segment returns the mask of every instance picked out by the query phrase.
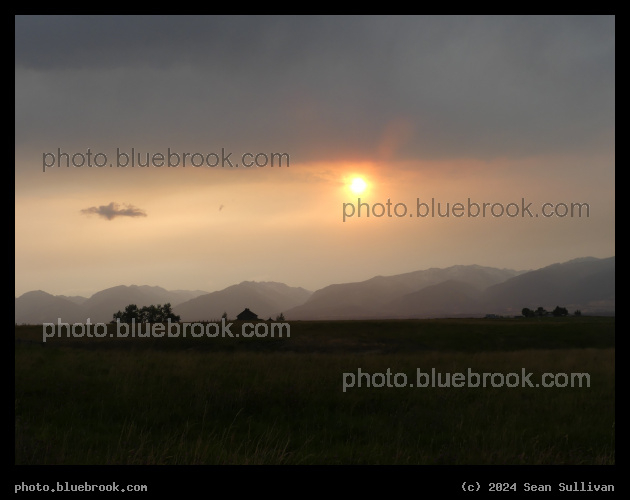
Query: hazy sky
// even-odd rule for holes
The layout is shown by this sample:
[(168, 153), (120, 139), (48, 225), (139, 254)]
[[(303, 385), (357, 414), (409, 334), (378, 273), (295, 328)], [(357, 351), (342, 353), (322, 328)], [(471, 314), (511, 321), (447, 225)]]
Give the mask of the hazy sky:
[[(157, 285), (170, 289), (217, 290), (245, 280), (278, 281), (313, 290), (329, 284), (463, 263), (528, 270), (583, 256), (606, 257), (614, 255), (615, 20), (613, 16), (370, 17), (32, 16), (16, 17), (15, 100), (15, 206), (16, 296), (38, 288), (54, 294), (86, 294), (120, 284)], [(187, 167), (116, 167), (117, 151), (130, 154), (132, 148), (141, 157), (188, 152)], [(529, 213), (540, 213), (543, 202), (570, 208), (571, 203), (589, 203), (589, 216), (521, 217), (529, 202)], [(417, 201), (464, 205), (462, 217), (417, 217)], [(517, 217), (467, 217), (468, 198), (473, 203), (500, 204)], [(247, 161), (286, 152), (290, 165), (243, 168), (242, 155)], [(370, 205), (370, 217), (343, 217), (345, 203), (358, 204), (358, 198)], [(348, 188), (353, 177), (363, 177), (368, 189), (358, 195)], [(87, 151), (100, 167), (66, 167), (66, 161), (87, 162)]]

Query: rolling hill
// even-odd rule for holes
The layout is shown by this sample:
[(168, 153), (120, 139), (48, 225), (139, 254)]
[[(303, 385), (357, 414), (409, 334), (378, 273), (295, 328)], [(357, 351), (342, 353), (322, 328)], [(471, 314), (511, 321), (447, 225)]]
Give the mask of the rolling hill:
[(299, 287), (290, 287), (286, 284), (274, 282), (260, 282), (246, 281), (239, 284), (231, 286), (219, 291), (199, 296), (173, 308), (175, 313), (181, 316), (182, 321), (212, 320), (217, 319), (225, 312), (232, 320), (246, 307), (263, 319), (271, 317), (275, 319), (277, 315), (306, 301), (312, 292)]
[(422, 270), (391, 276), (377, 276), (361, 282), (333, 284), (312, 292), (300, 287), (291, 287), (283, 283), (246, 281), (211, 293), (201, 291), (169, 290), (155, 286), (116, 286), (96, 293), (89, 298), (55, 296), (40, 290), (28, 292), (15, 299), (15, 323), (38, 324), (44, 322), (56, 322), (58, 317), (65, 322), (85, 322), (88, 317), (93, 323), (110, 321), (114, 313), (133, 303), (139, 307), (170, 302), (175, 313), (187, 322), (219, 319), (224, 312), (232, 319), (246, 307), (263, 319), (273, 318), (283, 312), (286, 320), (366, 319), (481, 316), (486, 314), (519, 315), (524, 307), (532, 309), (543, 307), (549, 311), (558, 306), (567, 308), (571, 313), (578, 309), (584, 314), (615, 314), (615, 256), (603, 259), (585, 257), (531, 271), (519, 271), (472, 265), (463, 265)]

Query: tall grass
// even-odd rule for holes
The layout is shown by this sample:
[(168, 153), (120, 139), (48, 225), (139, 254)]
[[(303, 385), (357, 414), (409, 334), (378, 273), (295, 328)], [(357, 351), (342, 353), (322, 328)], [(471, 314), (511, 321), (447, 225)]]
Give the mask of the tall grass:
[[(615, 462), (614, 363), (614, 319), (595, 324), (573, 325), (574, 348), (564, 330), (555, 339), (547, 337), (563, 327), (549, 323), (543, 329), (532, 323), (524, 329), (477, 320), (442, 322), (306, 323), (292, 330), (291, 339), (265, 343), (238, 342), (234, 339), (162, 339), (162, 345), (155, 342), (70, 339), (36, 343), (15, 343), (15, 459), (17, 464), (611, 464)], [(591, 388), (509, 388), (355, 387), (342, 391), (343, 373), (357, 373), (358, 368), (367, 373), (403, 372), (413, 384), (416, 371), (464, 372), (469, 368), (478, 372), (533, 372), (532, 382), (538, 382), (543, 372), (589, 372)], [(27, 339), (35, 334), (33, 329), (16, 327), (16, 337)]]

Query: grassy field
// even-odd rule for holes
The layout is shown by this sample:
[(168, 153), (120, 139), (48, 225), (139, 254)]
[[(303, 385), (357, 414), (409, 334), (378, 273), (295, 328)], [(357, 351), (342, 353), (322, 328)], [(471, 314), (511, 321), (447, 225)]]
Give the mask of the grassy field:
[[(567, 318), (465, 319), (375, 321), (291, 322), (290, 338), (130, 338), (48, 338), (43, 344), (41, 326), (15, 326), (15, 464), (615, 464), (615, 318), (571, 317)], [(399, 387), (365, 387), (367, 380), (380, 382), (382, 378), (365, 376), (362, 387), (343, 387), (344, 374), (379, 373), (406, 374), (408, 382), (416, 385), (418, 367), (424, 372), (489, 372), (501, 374), (531, 372), (531, 383), (541, 383), (542, 373), (589, 373), (590, 387)], [(231, 332), (240, 332), (240, 323), (235, 322)]]

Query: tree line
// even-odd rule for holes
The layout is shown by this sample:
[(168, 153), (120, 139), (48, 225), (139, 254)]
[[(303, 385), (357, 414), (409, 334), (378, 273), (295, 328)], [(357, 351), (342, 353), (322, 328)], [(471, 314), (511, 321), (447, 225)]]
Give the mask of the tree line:
[(169, 319), (173, 322), (180, 322), (180, 316), (173, 313), (171, 304), (167, 303), (163, 305), (151, 305), (140, 308), (135, 304), (130, 304), (125, 307), (124, 311), (119, 311), (113, 314), (113, 318), (112, 322), (131, 323), (133, 322), (138, 323), (166, 323)]
[[(522, 309), (522, 315), (525, 317), (536, 317), (547, 316), (551, 315), (557, 317), (569, 316), (568, 310), (563, 307), (557, 306), (551, 313), (542, 307), (538, 307), (535, 311), (526, 307)], [(574, 313), (575, 316), (580, 316), (582, 311), (576, 310)]]

